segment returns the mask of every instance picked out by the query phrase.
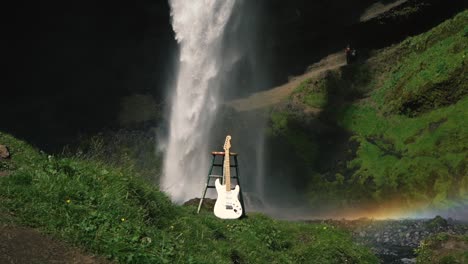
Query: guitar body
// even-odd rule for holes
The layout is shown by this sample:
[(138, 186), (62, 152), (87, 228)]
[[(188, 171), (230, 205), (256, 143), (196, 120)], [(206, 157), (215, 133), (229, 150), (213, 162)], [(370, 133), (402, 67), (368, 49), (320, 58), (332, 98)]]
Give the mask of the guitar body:
[(225, 219), (236, 219), (243, 215), (242, 207), (240, 203), (238, 198), (240, 189), (238, 184), (234, 190), (227, 191), (225, 186), (220, 183), (219, 178), (215, 182), (216, 192), (217, 190), (218, 196), (214, 208), (214, 213), (218, 218)]

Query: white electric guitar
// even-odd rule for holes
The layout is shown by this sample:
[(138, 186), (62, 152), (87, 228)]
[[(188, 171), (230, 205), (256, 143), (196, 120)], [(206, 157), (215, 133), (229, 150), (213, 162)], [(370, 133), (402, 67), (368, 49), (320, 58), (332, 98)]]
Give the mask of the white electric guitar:
[(216, 189), (218, 196), (214, 208), (214, 213), (218, 218), (225, 219), (236, 219), (243, 215), (243, 210), (238, 198), (239, 193), (240, 189), (239, 185), (236, 185), (234, 190), (231, 190), (231, 186), (230, 179), (231, 181), (230, 170), (230, 155), (229, 150), (231, 146), (230, 144), (231, 136), (227, 135), (224, 145), (225, 154), (223, 168), (224, 173), (225, 185), (222, 185), (218, 179), (216, 179), (215, 184)]

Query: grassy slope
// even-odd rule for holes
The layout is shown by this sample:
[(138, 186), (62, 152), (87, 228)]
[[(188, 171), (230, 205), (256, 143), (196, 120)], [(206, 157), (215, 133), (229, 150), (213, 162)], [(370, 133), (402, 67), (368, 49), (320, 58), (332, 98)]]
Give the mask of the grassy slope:
[(0, 171), (7, 171), (11, 174), (0, 178), (0, 213), (11, 216), (13, 223), (37, 228), (91, 251), (107, 257), (121, 263), (312, 263), (377, 263), (377, 259), (365, 248), (352, 243), (349, 234), (327, 225), (291, 223), (276, 221), (261, 215), (253, 214), (243, 220), (225, 221), (215, 218), (210, 211), (198, 215), (194, 214), (195, 208), (174, 206), (165, 195), (136, 176), (134, 171), (104, 164), (90, 160), (81, 160), (77, 158), (58, 158), (41, 153), (27, 144), (9, 135), (0, 132), (0, 142), (9, 146), (12, 156), (12, 160), (0, 161)]
[[(468, 110), (468, 10), (428, 32), (419, 36), (409, 38), (400, 44), (378, 52), (365, 62), (345, 67), (339, 71), (331, 72), (323, 80), (313, 83), (307, 80), (297, 88), (287, 103), (297, 107), (280, 107), (272, 111), (271, 130), (273, 135), (285, 138), (295, 148), (299, 156), (309, 153), (304, 160), (310, 164), (310, 201), (337, 201), (343, 205), (352, 201), (381, 202), (397, 200), (409, 206), (419, 205), (443, 208), (466, 205), (468, 198), (468, 126), (466, 122)], [(318, 119), (327, 124), (331, 123), (351, 135), (348, 145), (357, 145), (357, 151), (350, 149), (345, 164), (336, 168), (332, 173), (321, 171), (314, 167), (320, 141), (312, 133), (300, 134), (293, 123), (307, 123), (312, 119)], [(296, 109), (319, 106), (324, 109), (319, 116), (309, 116)]]

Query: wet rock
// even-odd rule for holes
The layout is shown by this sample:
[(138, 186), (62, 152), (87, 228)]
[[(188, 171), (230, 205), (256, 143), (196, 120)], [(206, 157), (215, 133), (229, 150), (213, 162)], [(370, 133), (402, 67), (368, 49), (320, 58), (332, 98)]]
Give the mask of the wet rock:
[[(214, 209), (214, 206), (217, 200), (209, 198), (204, 198), (203, 201), (201, 209), (211, 211)], [(190, 200), (185, 202), (183, 205), (186, 206), (193, 206), (197, 207), (199, 206), (200, 198), (194, 198)]]
[(10, 158), (10, 154), (9, 150), (7, 146), (3, 145), (0, 144), (0, 159), (8, 159)]
[(430, 229), (431, 230), (435, 230), (439, 231), (446, 230), (448, 226), (448, 221), (438, 215), (434, 218), (430, 220), (426, 223), (426, 227)]
[(405, 264), (409, 264), (416, 263), (416, 259), (414, 258), (408, 259), (410, 258), (402, 258), (401, 261), (401, 263)]

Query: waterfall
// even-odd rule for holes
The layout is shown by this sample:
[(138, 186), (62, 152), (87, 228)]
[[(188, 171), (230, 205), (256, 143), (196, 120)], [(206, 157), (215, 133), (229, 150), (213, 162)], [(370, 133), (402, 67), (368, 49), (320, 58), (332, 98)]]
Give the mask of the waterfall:
[(180, 50), (177, 77), (173, 89), (169, 125), (169, 134), (161, 183), (161, 188), (176, 202), (181, 202), (200, 195), (206, 178), (207, 169), (210, 161), (208, 145), (210, 138), (210, 132), (218, 107), (222, 74), (220, 70), (223, 62), (221, 51), (223, 33), (230, 17), (236, 0), (170, 0), (172, 24)]

